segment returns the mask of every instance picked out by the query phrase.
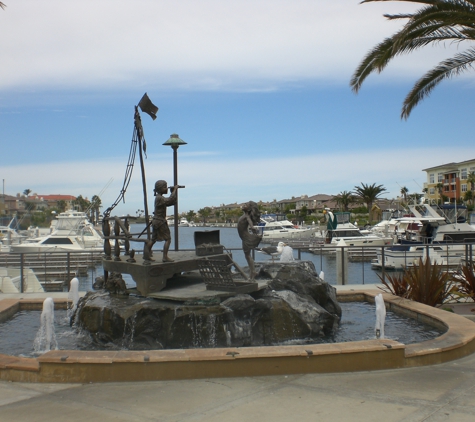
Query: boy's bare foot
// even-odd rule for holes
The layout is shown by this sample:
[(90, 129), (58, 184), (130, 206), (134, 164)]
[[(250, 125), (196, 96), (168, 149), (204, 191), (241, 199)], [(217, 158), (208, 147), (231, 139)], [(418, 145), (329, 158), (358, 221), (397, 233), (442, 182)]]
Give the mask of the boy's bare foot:
[(163, 257), (163, 262), (174, 262), (174, 260), (170, 259), (172, 258), (167, 257)]

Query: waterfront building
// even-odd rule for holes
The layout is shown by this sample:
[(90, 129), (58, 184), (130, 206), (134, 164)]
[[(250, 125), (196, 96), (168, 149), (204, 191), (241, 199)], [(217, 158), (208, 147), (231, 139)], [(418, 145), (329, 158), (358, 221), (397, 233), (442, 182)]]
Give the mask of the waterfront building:
[(428, 188), (425, 197), (431, 202), (435, 202), (440, 201), (444, 195), (451, 203), (458, 199), (463, 199), (465, 192), (471, 189), (468, 179), (470, 173), (475, 173), (475, 158), (465, 161), (448, 163), (421, 170), (427, 173), (427, 179), (424, 188)]

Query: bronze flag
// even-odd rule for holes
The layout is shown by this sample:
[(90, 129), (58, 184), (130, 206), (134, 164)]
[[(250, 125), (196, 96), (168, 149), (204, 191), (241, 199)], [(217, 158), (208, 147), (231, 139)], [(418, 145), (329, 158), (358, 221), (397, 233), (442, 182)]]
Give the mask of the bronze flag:
[(154, 121), (157, 118), (156, 114), (158, 111), (158, 107), (157, 107), (152, 103), (147, 94), (148, 93), (145, 93), (140, 101), (138, 105), (142, 111), (150, 115)]

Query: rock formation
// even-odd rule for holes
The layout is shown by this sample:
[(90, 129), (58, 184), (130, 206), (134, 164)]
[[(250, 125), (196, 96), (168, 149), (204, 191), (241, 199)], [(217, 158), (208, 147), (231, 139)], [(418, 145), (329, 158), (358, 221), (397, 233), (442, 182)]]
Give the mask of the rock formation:
[(309, 342), (331, 334), (337, 327), (341, 317), (341, 309), (337, 301), (335, 288), (321, 280), (316, 273), (313, 263), (296, 261), (287, 263), (271, 262), (256, 266), (257, 273), (256, 280), (267, 280), (267, 287), (251, 294), (240, 294), (221, 301), (216, 297), (206, 303), (198, 301), (190, 302), (172, 302), (136, 296), (117, 297), (106, 291), (90, 292), (79, 302), (74, 324), (88, 331), (97, 343), (109, 343), (117, 348), (138, 349), (165, 349), (203, 347), (258, 346), (288, 343)]

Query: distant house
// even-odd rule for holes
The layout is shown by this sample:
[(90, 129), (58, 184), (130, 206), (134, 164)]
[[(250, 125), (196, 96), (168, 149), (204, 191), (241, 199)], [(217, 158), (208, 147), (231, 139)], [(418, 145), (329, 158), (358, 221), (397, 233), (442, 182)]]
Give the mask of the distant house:
[(54, 208), (58, 206), (58, 201), (64, 201), (66, 204), (66, 209), (73, 209), (73, 203), (76, 199), (76, 197), (71, 195), (55, 194), (47, 195), (43, 195), (33, 194), (29, 198), (33, 198), (37, 201), (47, 204), (47, 208)]
[(3, 197), (3, 207), (5, 215), (13, 215), (21, 213), (25, 211), (26, 207), (25, 202), (26, 196), (22, 196), (21, 197), (19, 193), (17, 196), (6, 195), (2, 195)]
[(2, 199), (0, 207), (0, 214), (9, 215), (20, 215), (29, 212), (29, 208), (39, 211), (57, 207), (59, 201), (64, 201), (66, 204), (66, 209), (73, 209), (73, 202), (77, 197), (70, 195), (39, 195), (35, 193), (28, 196), (19, 193), (15, 196), (7, 195), (2, 195)]

